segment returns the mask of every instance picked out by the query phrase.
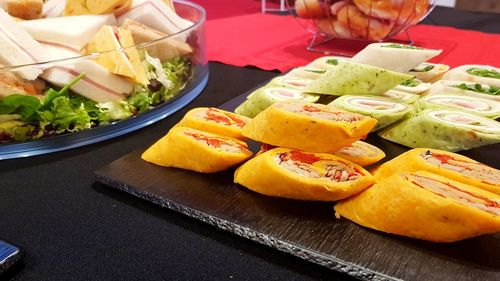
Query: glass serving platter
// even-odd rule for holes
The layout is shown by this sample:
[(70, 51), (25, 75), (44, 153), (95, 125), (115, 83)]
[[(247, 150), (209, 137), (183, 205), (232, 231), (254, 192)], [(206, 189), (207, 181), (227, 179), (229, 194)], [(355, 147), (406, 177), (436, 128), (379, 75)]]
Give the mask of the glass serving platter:
[[(185, 106), (200, 94), (207, 84), (209, 73), (205, 45), (205, 12), (203, 8), (193, 3), (186, 1), (174, 1), (175, 12), (181, 17), (194, 23), (189, 27), (179, 32), (137, 45), (103, 52), (95, 52), (90, 54), (70, 57), (39, 63), (15, 66), (0, 67), (0, 72), (19, 72), (37, 69), (44, 71), (56, 68), (67, 69), (82, 63), (97, 61), (102, 58), (111, 56), (115, 54), (128, 56), (128, 50), (132, 48), (136, 49), (140, 52), (145, 49), (153, 59), (159, 58), (163, 64), (163, 58), (172, 59), (181, 55), (187, 60), (190, 67), (190, 73), (184, 86), (179, 92), (162, 103), (156, 104), (147, 110), (133, 115), (125, 119), (111, 122), (75, 132), (68, 132), (43, 137), (38, 139), (21, 142), (12, 142), (0, 143), (0, 160), (32, 156), (70, 149), (110, 139), (139, 129), (165, 118)], [(173, 52), (163, 52), (164, 47), (173, 45), (179, 47)], [(189, 50), (188, 54), (180, 54), (183, 46)], [(75, 78), (79, 73), (72, 73)]]

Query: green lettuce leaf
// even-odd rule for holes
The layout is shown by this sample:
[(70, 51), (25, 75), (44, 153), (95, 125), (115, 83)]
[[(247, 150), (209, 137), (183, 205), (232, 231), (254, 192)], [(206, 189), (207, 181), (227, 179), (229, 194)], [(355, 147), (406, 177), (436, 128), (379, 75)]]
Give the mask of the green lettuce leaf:
[(41, 107), (41, 103), (39, 99), (35, 97), (26, 95), (17, 94), (13, 94), (6, 97), (0, 100), (0, 114), (17, 114), (21, 116), (21, 120), (25, 121), (29, 121), (34, 119), (37, 110)]

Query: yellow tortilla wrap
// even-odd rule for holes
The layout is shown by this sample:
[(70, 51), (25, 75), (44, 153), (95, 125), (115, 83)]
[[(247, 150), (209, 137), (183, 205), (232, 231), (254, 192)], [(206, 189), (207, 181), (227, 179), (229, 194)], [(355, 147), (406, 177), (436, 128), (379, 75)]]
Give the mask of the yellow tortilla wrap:
[(284, 101), (273, 104), (250, 121), (243, 129), (242, 134), (249, 138), (260, 142), (282, 147), (293, 148), (305, 151), (316, 152), (334, 152), (366, 136), (376, 124), (376, 119), (358, 114), (345, 111), (319, 104)]
[(372, 171), (374, 176), (378, 178), (384, 178), (396, 173), (407, 172), (413, 172), (421, 170), (427, 171), (447, 177), (453, 180), (478, 187), (500, 195), (500, 170), (488, 166), (469, 158), (455, 153), (435, 149), (417, 148), (408, 151), (376, 168)]
[(251, 157), (252, 153), (245, 142), (235, 139), (215, 134), (205, 132), (185, 127), (175, 127), (168, 132), (168, 134), (159, 140), (144, 152), (141, 157), (146, 161), (158, 165), (168, 167), (174, 167), (191, 170), (199, 172), (208, 173), (223, 171), (242, 162)]
[(379, 180), (371, 187), (357, 195), (337, 203), (334, 208), (337, 214), (363, 226), (385, 232), (436, 242), (452, 242), (484, 234), (493, 233), (500, 231), (500, 196), (469, 185), (463, 184), (435, 174), (423, 171), (411, 173), (397, 173)]
[(234, 181), (254, 191), (265, 195), (279, 197), (302, 200), (327, 201), (334, 201), (349, 197), (365, 189), (373, 183), (373, 177), (361, 167), (337, 156), (324, 153), (311, 153), (285, 148), (275, 148), (258, 155), (238, 168), (235, 173)]

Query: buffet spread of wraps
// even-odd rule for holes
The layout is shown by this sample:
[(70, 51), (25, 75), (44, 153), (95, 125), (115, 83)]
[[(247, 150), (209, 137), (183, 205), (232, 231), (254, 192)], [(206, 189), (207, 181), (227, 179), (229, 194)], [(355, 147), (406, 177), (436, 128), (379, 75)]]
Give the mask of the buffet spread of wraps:
[(171, 0), (111, 0), (107, 1), (87, 0), (0, 0), (0, 142), (7, 143), (23, 142), (57, 135), (85, 130), (135, 116), (172, 99), (184, 88), (193, 75), (193, 67), (197, 62), (196, 23), (178, 16)]
[[(214, 108), (195, 108), (188, 112), (180, 122), (142, 154), (142, 159), (156, 165), (205, 173), (219, 172), (235, 167), (234, 182), (262, 195), (298, 200), (336, 202), (333, 212), (337, 218), (343, 217), (363, 226), (383, 232), (436, 242), (452, 242), (500, 231), (500, 170), (478, 162), (455, 152), (500, 142), (500, 123), (494, 119), (500, 118), (500, 68), (484, 65), (464, 65), (451, 69), (446, 65), (426, 62), (443, 51), (388, 42), (371, 44), (351, 58), (332, 56), (321, 57), (307, 65), (295, 68), (253, 92), (232, 112)], [(385, 157), (384, 151), (364, 141), (368, 134), (376, 134), (385, 139), (412, 149), (380, 165), (376, 163)], [(248, 147), (249, 140), (262, 144), (256, 155)]]

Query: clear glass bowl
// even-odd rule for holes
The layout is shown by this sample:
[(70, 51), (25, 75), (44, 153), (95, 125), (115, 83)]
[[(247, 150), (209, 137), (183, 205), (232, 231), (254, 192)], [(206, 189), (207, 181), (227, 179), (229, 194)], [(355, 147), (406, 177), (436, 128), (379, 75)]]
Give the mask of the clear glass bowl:
[[(175, 1), (174, 4), (177, 15), (192, 22), (192, 26), (179, 32), (134, 46), (75, 56), (70, 53), (58, 52), (63, 58), (55, 60), (31, 64), (0, 67), (0, 79), (14, 75), (21, 78), (23, 74), (43, 72), (36, 84), (46, 88), (38, 98), (43, 103), (47, 95), (43, 95), (49, 87), (59, 90), (73, 78), (85, 71), (84, 77), (77, 83), (86, 83), (86, 87), (80, 88), (75, 83), (70, 92), (70, 96), (78, 96), (75, 91), (94, 100), (91, 104), (99, 104), (99, 110), (109, 110), (109, 99), (115, 104), (123, 104), (122, 99), (135, 106), (124, 105), (130, 115), (124, 119), (117, 119), (122, 117), (110, 117), (117, 120), (93, 121), (94, 125), (86, 129), (58, 131), (57, 123), (46, 125), (41, 129), (40, 122), (23, 120), (8, 120), (10, 115), (0, 115), (0, 160), (43, 154), (82, 146), (116, 137), (136, 130), (165, 118), (185, 106), (202, 92), (208, 80), (208, 64), (206, 55), (205, 28), (205, 10), (198, 5), (187, 1)], [(146, 87), (138, 87), (138, 75), (134, 78), (114, 75), (110, 80), (103, 79), (103, 68), (95, 67), (98, 62), (112, 63), (124, 55), (131, 60), (135, 51), (143, 59), (146, 50), (151, 60), (162, 63), (176, 61), (175, 67), (182, 64), (183, 68), (172, 68), (171, 73), (178, 72), (179, 83), (172, 84), (173, 88), (182, 87), (180, 91), (169, 91), (160, 81), (166, 80), (157, 77)], [(32, 135), (39, 134), (43, 131), (44, 135), (38, 139), (15, 141), (1, 130), (4, 122), (20, 122), (33, 130)], [(142, 97), (131, 100), (134, 94), (122, 96), (126, 92), (138, 93), (147, 89), (149, 93), (156, 92), (147, 99), (153, 106), (143, 111)], [(153, 67), (143, 61), (142, 64), (148, 72), (155, 72)], [(170, 45), (178, 48), (169, 49)], [(114, 86), (106, 85), (112, 82)]]
[(425, 18), (434, 7), (435, 0), (322, 0), (294, 0), (294, 7), (290, 9), (304, 27), (313, 34), (321, 34), (333, 38), (352, 39), (374, 41), (383, 41), (405, 30), (409, 27), (416, 24)]

